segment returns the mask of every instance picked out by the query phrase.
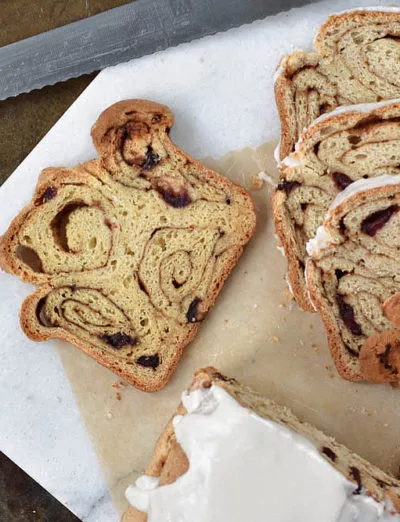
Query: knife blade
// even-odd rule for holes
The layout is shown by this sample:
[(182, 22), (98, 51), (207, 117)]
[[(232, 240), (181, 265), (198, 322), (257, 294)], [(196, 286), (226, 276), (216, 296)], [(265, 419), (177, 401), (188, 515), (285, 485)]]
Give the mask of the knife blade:
[(146, 55), (186, 42), (242, 25), (288, 9), (306, 4), (313, 0), (138, 0), (133, 2), (0, 48), (0, 100), (98, 70), (103, 68)]

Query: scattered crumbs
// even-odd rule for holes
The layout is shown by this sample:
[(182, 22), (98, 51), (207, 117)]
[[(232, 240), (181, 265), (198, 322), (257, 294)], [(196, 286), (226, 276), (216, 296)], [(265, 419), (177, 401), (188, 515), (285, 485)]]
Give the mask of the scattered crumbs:
[(258, 304), (254, 304), (253, 307), (255, 309), (256, 309), (260, 306)]
[(254, 191), (263, 189), (264, 184), (264, 180), (260, 178), (256, 175), (252, 175), (250, 179), (251, 183), (251, 190), (255, 190)]
[(299, 341), (299, 342), (301, 346), (304, 346), (304, 342), (301, 338)]
[(276, 343), (279, 342), (279, 338), (276, 336), (272, 336), (272, 342)]
[(313, 343), (311, 346), (313, 350), (317, 353), (319, 352), (319, 348), (317, 344)]
[(389, 426), (388, 423), (385, 423), (382, 425), (386, 428)]
[(248, 273), (248, 271), (245, 270), (244, 273), (246, 276)]
[(228, 323), (228, 319), (224, 319), (224, 323), (227, 324)]
[(280, 303), (279, 306), (280, 309), (286, 309), (287, 308), (286, 304), (282, 303)]
[(117, 381), (112, 384), (112, 387), (118, 389), (120, 389), (126, 386), (126, 384), (121, 380), (119, 381)]
[(309, 329), (313, 329), (313, 325), (311, 324), (308, 325)]
[(122, 398), (121, 395), (118, 391), (115, 395), (116, 398), (119, 402)]
[(112, 411), (107, 411), (106, 415), (107, 417), (107, 418), (111, 419), (113, 416), (111, 412)]
[[(36, 514), (36, 510), (32, 510), (32, 513)], [(66, 502), (65, 503), (66, 505)]]

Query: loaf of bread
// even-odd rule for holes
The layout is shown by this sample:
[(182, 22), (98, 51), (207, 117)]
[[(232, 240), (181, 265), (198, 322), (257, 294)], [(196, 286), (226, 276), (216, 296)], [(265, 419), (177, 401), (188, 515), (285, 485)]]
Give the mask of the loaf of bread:
[(334, 109), (338, 106), (400, 98), (400, 12), (398, 8), (380, 8), (357, 9), (330, 16), (320, 28), (314, 42), (316, 53), (297, 52), (282, 58), (276, 74), (275, 95), (281, 122), (281, 137), (280, 154), (281, 160), (294, 150), (294, 146), (303, 130), (307, 127), (319, 116)]
[(360, 178), (370, 178), (385, 174), (399, 175), (400, 171), (400, 102), (381, 102), (376, 104), (369, 104), (339, 108), (329, 114), (321, 116), (304, 132), (295, 152), (291, 154), (282, 162), (279, 185), (272, 195), (272, 203), (276, 232), (284, 248), (288, 261), (288, 279), (298, 303), (306, 310), (315, 311), (309, 300), (304, 275), (304, 271), (307, 254), (305, 248), (307, 241), (315, 236), (318, 227), (322, 224), (329, 206), (338, 193)]
[(21, 326), (29, 338), (38, 341), (54, 338), (67, 340), (138, 388), (148, 391), (158, 390), (166, 384), (187, 345), (193, 338), (254, 231), (255, 215), (252, 201), (245, 190), (197, 162), (172, 143), (168, 136), (174, 117), (168, 107), (142, 100), (130, 100), (117, 103), (103, 112), (92, 128), (92, 138), (100, 157), (74, 168), (48, 168), (41, 174), (31, 203), (16, 217), (0, 241), (0, 267), (39, 287), (22, 305)]
[(337, 368), (342, 377), (355, 381), (363, 379), (371, 382), (400, 381), (400, 321), (400, 176), (385, 176), (355, 182), (339, 195), (328, 212), (322, 227), (317, 232), (317, 236), (308, 243), (309, 260), (306, 265), (307, 284), (312, 302), (321, 314), (327, 331), (330, 348)]
[[(262, 397), (248, 388), (241, 385), (234, 379), (227, 378), (213, 368), (208, 368), (197, 371), (189, 391), (210, 387), (212, 384), (221, 388), (227, 392), (242, 406), (251, 411), (256, 413), (259, 417), (276, 422), (308, 440), (316, 447), (322, 457), (327, 460), (329, 464), (356, 486), (355, 494), (363, 493), (371, 496), (378, 502), (390, 501), (395, 512), (400, 511), (400, 482), (369, 463), (333, 439), (316, 428), (296, 418), (288, 409)], [(172, 419), (159, 439), (152, 457), (146, 471), (146, 475), (160, 478), (159, 486), (173, 483), (188, 470), (189, 462), (176, 438)], [(123, 518), (123, 522), (147, 522), (147, 515), (133, 507), (129, 507)], [(180, 404), (174, 416), (185, 414), (185, 408)], [(265, 469), (265, 476), (268, 477), (268, 469)]]

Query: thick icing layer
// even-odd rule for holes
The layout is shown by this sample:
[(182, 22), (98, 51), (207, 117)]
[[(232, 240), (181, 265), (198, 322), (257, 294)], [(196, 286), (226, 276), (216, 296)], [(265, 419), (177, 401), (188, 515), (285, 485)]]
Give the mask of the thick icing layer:
[[(336, 208), (350, 198), (361, 192), (385, 186), (394, 185), (399, 185), (400, 190), (400, 175), (383, 175), (366, 179), (360, 179), (347, 186), (343, 191), (338, 193), (336, 197), (331, 204), (325, 217), (325, 220), (329, 218), (329, 212)], [(306, 245), (306, 249), (309, 256), (312, 257), (318, 256), (321, 251), (322, 250), (328, 247), (333, 243), (333, 239), (328, 230), (322, 225), (318, 227), (315, 237), (309, 240)]]
[(184, 394), (182, 400), (189, 414), (174, 418), (175, 434), (190, 462), (189, 470), (172, 484), (159, 487), (143, 489), (140, 483), (129, 491), (129, 501), (137, 508), (147, 503), (142, 500), (144, 490), (148, 497), (148, 522), (242, 522), (246, 520), (261, 522), (268, 520), (272, 522), (374, 522), (383, 521), (400, 522), (400, 516), (393, 516), (386, 513), (384, 507), (365, 495), (353, 495), (356, 487), (330, 465), (310, 442), (287, 428), (272, 421), (264, 419), (242, 407), (222, 387), (213, 386), (197, 390), (188, 395)]

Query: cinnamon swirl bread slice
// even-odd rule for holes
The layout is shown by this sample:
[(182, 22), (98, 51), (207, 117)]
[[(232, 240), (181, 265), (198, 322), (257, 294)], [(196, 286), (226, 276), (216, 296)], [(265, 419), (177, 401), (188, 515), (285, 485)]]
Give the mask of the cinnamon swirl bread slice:
[(400, 257), (400, 177), (384, 175), (379, 177), (355, 182), (337, 197), (327, 214), (323, 226), (318, 229), (316, 237), (309, 241), (307, 248), (311, 257), (307, 262), (306, 273), (311, 300), (322, 316), (327, 332), (332, 355), (339, 372), (344, 378), (355, 381), (363, 379), (373, 382), (400, 381), (400, 375)]
[(331, 113), (320, 117), (304, 132), (295, 152), (283, 161), (281, 167), (281, 180), (272, 197), (273, 212), (277, 235), (282, 243), (288, 260), (288, 279), (297, 300), (304, 309), (314, 311), (308, 297), (304, 276), (304, 268), (307, 255), (305, 247), (307, 241), (315, 236), (318, 227), (322, 224), (329, 206), (338, 193), (360, 178), (372, 178), (386, 173), (396, 175), (400, 173), (400, 102), (387, 101), (374, 104), (368, 104), (337, 109)]
[(309, 53), (299, 52), (283, 57), (276, 73), (275, 94), (281, 122), (281, 135), (280, 158), (284, 158), (292, 151), (303, 129), (307, 127), (320, 115), (335, 109), (337, 106), (400, 98), (400, 10), (396, 8), (377, 8), (359, 9), (331, 15), (319, 30), (314, 43), (316, 52)]
[[(279, 522), (290, 520), (310, 521), (297, 515), (310, 498), (306, 497), (307, 488), (303, 488), (298, 484), (293, 488), (293, 478), (290, 471), (283, 477), (284, 472), (274, 474), (275, 468), (283, 467), (285, 459), (291, 459), (292, 471), (303, 476), (303, 481), (307, 483), (308, 468), (307, 461), (302, 467), (297, 464), (296, 453), (286, 448), (289, 456), (283, 455), (278, 440), (274, 446), (269, 445), (268, 437), (262, 438), (263, 444), (260, 452), (260, 442), (251, 438), (252, 432), (248, 431), (244, 446), (258, 451), (258, 460), (265, 468), (256, 477), (264, 488), (264, 494), (260, 496), (244, 496), (243, 488), (226, 498), (218, 488), (218, 484), (229, 482), (226, 478), (233, 474), (237, 483), (255, 480), (253, 476), (240, 474), (243, 468), (240, 451), (227, 462), (223, 455), (216, 453), (210, 467), (206, 459), (200, 472), (191, 471), (191, 467), (196, 463), (196, 451), (186, 453), (179, 441), (177, 426), (183, 415), (193, 415), (200, 419), (205, 415), (210, 425), (208, 447), (223, 432), (227, 440), (228, 449), (234, 453), (235, 439), (228, 437), (235, 423), (229, 413), (219, 433), (210, 421), (214, 407), (223, 408), (223, 400), (217, 401), (221, 397), (235, 404), (239, 411), (243, 408), (254, 418), (282, 429), (281, 435), (293, 441), (301, 439), (304, 443), (303, 451), (312, 448), (313, 454), (310, 460), (316, 459), (320, 464), (346, 483), (348, 499), (353, 509), (343, 509), (337, 518), (334, 513), (341, 508), (336, 505), (331, 484), (319, 475), (320, 488), (313, 491), (314, 497), (310, 503), (311, 520), (317, 520), (318, 507), (323, 503), (320, 493), (331, 492), (327, 518), (319, 519), (363, 522), (397, 522), (400, 518), (400, 482), (351, 451), (346, 447), (313, 426), (297, 418), (289, 409), (263, 397), (231, 378), (226, 377), (213, 368), (206, 368), (196, 372), (193, 382), (188, 391), (188, 395), (209, 398), (193, 413), (180, 404), (171, 421), (160, 436), (144, 476), (134, 486), (128, 487), (127, 495), (137, 507), (129, 506), (123, 517), (122, 522), (158, 522), (162, 520), (189, 520), (194, 508), (200, 514), (195, 518), (205, 522), (216, 519), (205, 515), (196, 501), (196, 486), (202, 485), (202, 479), (213, 477), (213, 471), (219, 480), (211, 483), (216, 489), (213, 499), (215, 507), (215, 495), (220, 499), (220, 508), (228, 506), (231, 510), (247, 508), (247, 514), (252, 515), (255, 510), (252, 501), (258, 506), (261, 512), (264, 507), (266, 516), (247, 520), (273, 520)], [(192, 480), (193, 496), (185, 495), (185, 479), (190, 476)], [(279, 500), (270, 519), (268, 509), (273, 503), (270, 499), (275, 493)], [(166, 513), (170, 514), (171, 499), (175, 499), (173, 511), (181, 517), (167, 518)], [(207, 444), (196, 447), (198, 456), (206, 453)], [(226, 463), (227, 469), (217, 474), (214, 470), (222, 462)], [(265, 457), (269, 449), (275, 455), (271, 462)], [(234, 520), (245, 520), (238, 515)], [(223, 517), (218, 520), (232, 520)]]
[(164, 387), (177, 364), (185, 347), (193, 338), (254, 231), (255, 215), (252, 201), (245, 190), (195, 161), (172, 143), (168, 135), (174, 118), (167, 107), (143, 100), (131, 100), (117, 103), (102, 113), (92, 130), (92, 138), (101, 157), (71, 169), (55, 168), (43, 170), (31, 202), (14, 220), (0, 242), (0, 265), (5, 270), (40, 286), (22, 305), (21, 324), (27, 336), (38, 341), (53, 338), (65, 339), (140, 389), (151, 391)]

